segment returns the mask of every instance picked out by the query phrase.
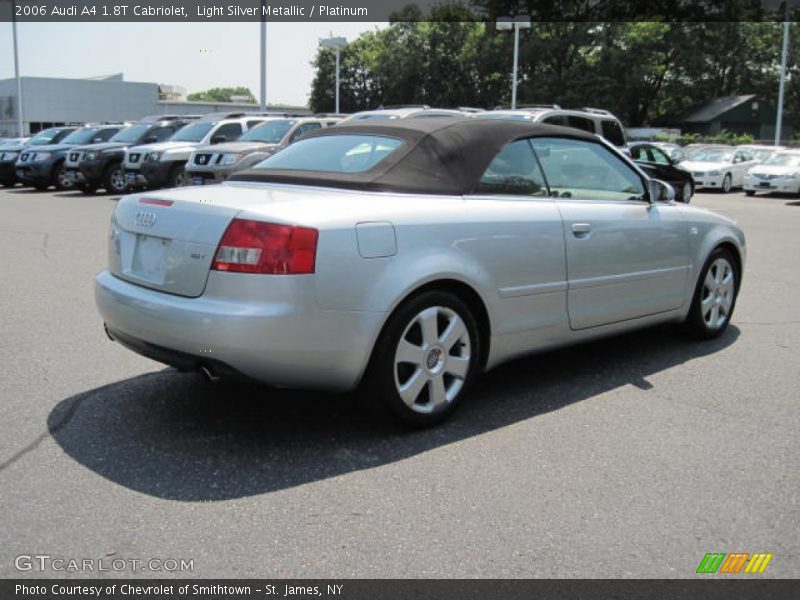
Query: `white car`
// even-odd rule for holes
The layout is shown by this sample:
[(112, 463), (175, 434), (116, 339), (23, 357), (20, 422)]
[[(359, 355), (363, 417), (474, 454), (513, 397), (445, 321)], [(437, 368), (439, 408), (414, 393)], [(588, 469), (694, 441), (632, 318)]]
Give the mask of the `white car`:
[(748, 170), (758, 162), (750, 151), (724, 146), (697, 147), (690, 152), (687, 160), (678, 165), (691, 173), (695, 182), (695, 189), (706, 188), (718, 189), (725, 193), (730, 192), (733, 187), (743, 187), (744, 177)]
[(506, 120), (432, 118), (369, 122), (317, 129), (250, 169), (235, 174), (223, 184), (130, 195), (119, 200), (110, 223), (107, 267), (95, 279), (95, 299), (109, 337), (139, 353), (183, 370), (202, 370), (210, 377), (241, 376), (280, 386), (351, 390), (360, 384), (365, 400), (382, 405), (410, 424), (432, 425), (451, 413), (479, 373), (520, 355), (660, 323), (683, 323), (695, 336), (706, 339), (722, 335), (733, 313), (745, 258), (744, 233), (734, 222), (711, 212), (674, 202), (672, 187), (650, 177), (598, 136), (572, 129)]
[(752, 196), (758, 191), (800, 194), (800, 150), (773, 153), (765, 162), (750, 169), (744, 179), (744, 189), (747, 196)]

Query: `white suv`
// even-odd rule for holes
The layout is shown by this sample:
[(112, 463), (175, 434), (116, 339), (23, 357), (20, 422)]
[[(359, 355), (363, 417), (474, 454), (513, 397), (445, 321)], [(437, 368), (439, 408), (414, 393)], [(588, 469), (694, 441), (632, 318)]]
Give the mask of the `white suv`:
[(557, 105), (530, 105), (521, 107), (515, 110), (507, 109), (499, 109), (481, 112), (472, 116), (476, 118), (507, 119), (523, 120), (575, 128), (599, 135), (615, 146), (621, 148), (625, 147), (627, 142), (623, 128), (619, 120), (610, 112), (606, 110), (593, 108), (571, 109), (563, 109)]

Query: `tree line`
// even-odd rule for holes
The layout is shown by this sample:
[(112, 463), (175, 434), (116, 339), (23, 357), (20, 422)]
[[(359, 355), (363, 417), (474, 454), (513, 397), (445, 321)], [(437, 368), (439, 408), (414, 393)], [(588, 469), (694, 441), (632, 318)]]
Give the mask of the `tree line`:
[[(782, 33), (780, 22), (537, 22), (535, 18), (531, 29), (520, 32), (518, 104), (557, 104), (563, 107), (596, 107), (611, 110), (628, 126), (673, 124), (688, 111), (717, 97), (740, 94), (757, 94), (762, 101), (775, 105), (777, 101)], [(364, 33), (342, 49), (340, 101), (343, 113), (393, 105), (424, 104), (440, 107), (470, 106), (489, 109), (510, 104), (513, 33), (495, 30), (494, 22), (470, 21), (467, 9), (459, 5), (439, 5), (425, 21), (414, 6), (397, 15), (388, 27)], [(315, 74), (308, 104), (314, 112), (332, 112), (334, 105), (335, 58), (332, 51), (320, 49), (312, 62)], [(800, 80), (797, 75), (800, 62), (800, 27), (792, 23), (784, 122), (797, 128), (800, 117)]]

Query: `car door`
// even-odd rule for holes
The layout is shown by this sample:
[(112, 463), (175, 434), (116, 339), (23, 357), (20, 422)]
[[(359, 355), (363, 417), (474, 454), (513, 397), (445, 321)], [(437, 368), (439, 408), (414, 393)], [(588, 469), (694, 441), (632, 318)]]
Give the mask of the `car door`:
[(551, 195), (555, 197), (561, 216), (566, 249), (568, 290), (567, 297), (570, 327), (579, 330), (638, 318), (679, 308), (684, 301), (689, 269), (688, 233), (679, 207), (675, 203), (649, 202), (645, 178), (609, 148), (598, 142), (566, 138), (535, 138), (534, 148), (543, 170)]

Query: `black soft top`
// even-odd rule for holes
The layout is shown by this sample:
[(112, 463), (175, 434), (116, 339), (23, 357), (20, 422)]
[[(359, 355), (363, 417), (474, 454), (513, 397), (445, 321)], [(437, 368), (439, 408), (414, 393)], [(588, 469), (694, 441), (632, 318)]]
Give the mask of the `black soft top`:
[(370, 121), (339, 125), (307, 133), (302, 139), (334, 135), (359, 134), (381, 136), (399, 139), (405, 142), (369, 170), (358, 173), (347, 173), (307, 170), (293, 170), (261, 168), (244, 170), (230, 177), (229, 181), (267, 182), (342, 188), (362, 190), (430, 194), (459, 195), (471, 193), (492, 160), (505, 145), (522, 138), (554, 136), (585, 140), (600, 143), (598, 136), (571, 128), (514, 120), (426, 117), (401, 119), (390, 121)]

